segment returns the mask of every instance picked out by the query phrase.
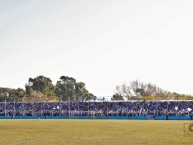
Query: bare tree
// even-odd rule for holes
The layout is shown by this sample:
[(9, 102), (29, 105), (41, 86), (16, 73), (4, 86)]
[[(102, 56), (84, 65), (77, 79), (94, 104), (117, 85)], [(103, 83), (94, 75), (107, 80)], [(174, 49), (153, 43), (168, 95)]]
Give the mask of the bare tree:
[(136, 80), (129, 82), (129, 85), (125, 84), (118, 86), (116, 86), (116, 89), (115, 94), (124, 97), (125, 99), (136, 98), (150, 96), (155, 98), (153, 99), (173, 99), (173, 94), (168, 91), (162, 89), (153, 84), (149, 83), (144, 83), (137, 80)]

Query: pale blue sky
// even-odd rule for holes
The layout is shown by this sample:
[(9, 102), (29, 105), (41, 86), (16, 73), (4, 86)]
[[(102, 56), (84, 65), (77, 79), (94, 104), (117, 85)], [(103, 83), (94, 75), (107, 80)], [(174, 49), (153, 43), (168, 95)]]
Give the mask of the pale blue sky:
[(98, 0), (4, 0), (0, 0), (0, 87), (23, 87), (30, 77), (35, 77), (39, 75), (44, 75), (51, 78), (55, 84), (61, 75), (67, 75), (75, 78), (79, 81), (85, 82), (88, 89), (97, 96), (111, 96), (117, 85), (137, 79), (141, 81), (154, 83), (163, 88), (169, 90), (187, 94), (193, 94), (193, 0)]

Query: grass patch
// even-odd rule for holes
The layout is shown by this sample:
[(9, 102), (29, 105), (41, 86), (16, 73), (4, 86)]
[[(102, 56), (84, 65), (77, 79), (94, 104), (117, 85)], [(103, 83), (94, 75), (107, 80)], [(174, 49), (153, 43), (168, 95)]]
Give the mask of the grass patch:
[(193, 137), (184, 137), (184, 123), (189, 123), (189, 121), (155, 121), (120, 120), (0, 120), (0, 145), (64, 145), (189, 145), (193, 144)]

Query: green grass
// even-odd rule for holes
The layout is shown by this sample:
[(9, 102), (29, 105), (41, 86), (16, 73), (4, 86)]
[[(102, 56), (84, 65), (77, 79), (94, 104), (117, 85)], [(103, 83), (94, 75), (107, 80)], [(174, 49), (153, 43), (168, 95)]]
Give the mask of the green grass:
[(0, 145), (193, 145), (193, 137), (184, 137), (184, 123), (189, 123), (189, 121), (154, 121), (120, 120), (122, 121), (114, 120), (0, 120)]

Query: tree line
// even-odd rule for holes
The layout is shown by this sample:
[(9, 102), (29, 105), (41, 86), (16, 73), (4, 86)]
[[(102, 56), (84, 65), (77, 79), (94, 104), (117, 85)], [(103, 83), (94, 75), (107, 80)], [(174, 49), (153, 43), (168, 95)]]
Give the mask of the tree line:
[[(4, 88), (0, 87), (0, 102), (8, 101), (9, 102), (15, 102), (13, 101), (20, 102), (30, 102), (28, 101), (37, 102), (45, 102), (50, 101), (48, 102), (67, 101), (85, 101), (91, 99), (96, 98), (96, 96), (88, 91), (85, 85), (85, 83), (76, 81), (76, 79), (72, 77), (66, 76), (61, 76), (55, 85), (50, 78), (41, 75), (34, 78), (29, 78), (27, 83), (25, 85), (25, 89), (19, 88), (15, 89), (9, 88)], [(172, 92), (162, 89), (154, 84), (148, 83), (144, 83), (137, 80), (133, 80), (135, 81), (132, 81), (127, 84), (125, 83), (121, 85), (118, 86), (117, 85), (111, 100), (193, 100), (193, 96), (189, 95), (180, 94), (175, 92)]]
[(137, 99), (142, 100), (193, 100), (193, 96), (191, 95), (180, 94), (175, 92), (168, 91), (156, 86), (155, 84), (149, 83), (144, 83), (137, 80), (136, 80), (129, 82), (129, 84), (124, 83), (124, 84), (117, 86), (116, 87), (115, 92), (112, 98), (112, 100), (133, 100)]
[(16, 101), (31, 101), (35, 102), (54, 101), (52, 102), (61, 101), (82, 101), (87, 100), (91, 98), (96, 98), (96, 96), (95, 96), (86, 89), (85, 83), (81, 82), (77, 82), (74, 78), (66, 76), (61, 76), (55, 85), (53, 84), (51, 79), (42, 75), (41, 75), (34, 78), (29, 78), (27, 83), (25, 85), (25, 89), (20, 88), (16, 89), (6, 88), (0, 88), (0, 102), (7, 101), (11, 102)]

